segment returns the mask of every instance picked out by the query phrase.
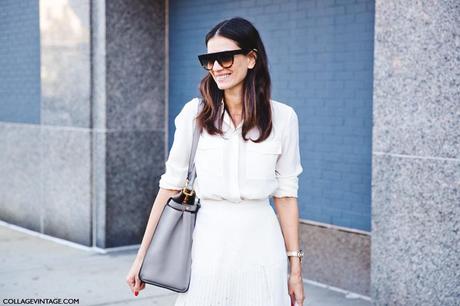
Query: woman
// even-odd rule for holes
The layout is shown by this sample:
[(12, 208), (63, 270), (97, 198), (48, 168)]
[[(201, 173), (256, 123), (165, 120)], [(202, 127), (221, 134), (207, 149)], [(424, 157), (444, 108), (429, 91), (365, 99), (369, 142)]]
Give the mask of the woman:
[[(135, 261), (127, 277), (127, 281), (135, 295), (146, 286), (137, 276), (153, 232), (166, 200), (184, 187), (195, 121), (202, 130), (196, 151), (195, 162), (197, 178), (193, 187), (201, 204), (197, 217), (193, 235), (191, 277), (190, 286), (187, 292), (179, 293), (175, 306), (276, 306), (303, 305), (304, 296), (298, 235), (298, 208), (297, 204), (298, 176), (303, 170), (300, 161), (298, 126), (298, 117), (292, 107), (270, 99), (271, 86), (266, 53), (258, 32), (250, 22), (242, 18), (236, 17), (217, 24), (206, 36), (207, 53), (199, 56), (200, 64), (209, 72), (200, 83), (200, 92), (205, 104), (201, 112), (197, 114), (199, 99), (195, 98), (187, 102), (175, 119), (176, 128), (173, 144), (166, 165), (166, 170), (159, 182), (160, 190), (155, 201), (143, 240)], [(269, 203), (269, 196), (273, 196), (279, 220)], [(288, 261), (291, 266), (288, 278)]]

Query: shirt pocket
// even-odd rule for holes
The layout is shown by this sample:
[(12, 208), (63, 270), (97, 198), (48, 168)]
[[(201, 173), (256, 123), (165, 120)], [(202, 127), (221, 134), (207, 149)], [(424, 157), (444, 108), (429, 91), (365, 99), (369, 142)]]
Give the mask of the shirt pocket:
[(275, 169), (278, 156), (281, 154), (282, 148), (280, 141), (271, 140), (258, 143), (254, 143), (250, 140), (247, 144), (246, 151), (246, 174), (248, 179), (271, 179), (275, 178)]
[(197, 148), (195, 159), (195, 164), (197, 176), (204, 176), (210, 178), (223, 177), (223, 144), (220, 138), (215, 137), (205, 136), (206, 137), (201, 137), (198, 143)]

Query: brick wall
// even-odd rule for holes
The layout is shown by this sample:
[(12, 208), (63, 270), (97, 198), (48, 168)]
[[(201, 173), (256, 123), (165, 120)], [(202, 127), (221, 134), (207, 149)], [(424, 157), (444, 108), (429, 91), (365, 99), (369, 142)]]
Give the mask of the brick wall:
[(171, 0), (169, 4), (170, 36), (169, 120), (170, 124), (169, 143), (171, 147), (174, 128), (173, 120), (184, 103), (199, 93), (197, 88), (200, 78), (206, 73), (199, 65), (195, 55), (205, 52), (204, 37), (214, 24), (226, 18), (240, 16), (249, 19), (258, 28), (267, 50), (273, 84), (273, 98), (293, 106), (299, 115), (302, 163), (304, 170), (300, 178), (299, 202), (301, 218), (370, 231), (371, 217), (371, 155), (374, 11), (374, 1), (330, 1), (326, 0), (308, 1), (233, 1), (229, 2), (211, 1), (177, 1)]

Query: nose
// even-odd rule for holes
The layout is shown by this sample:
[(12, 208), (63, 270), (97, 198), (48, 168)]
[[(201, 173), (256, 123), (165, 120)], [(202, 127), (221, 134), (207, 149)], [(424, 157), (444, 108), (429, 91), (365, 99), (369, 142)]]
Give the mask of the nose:
[(218, 62), (216, 59), (213, 64), (213, 69), (212, 67), (213, 71), (219, 70), (222, 70), (223, 68)]

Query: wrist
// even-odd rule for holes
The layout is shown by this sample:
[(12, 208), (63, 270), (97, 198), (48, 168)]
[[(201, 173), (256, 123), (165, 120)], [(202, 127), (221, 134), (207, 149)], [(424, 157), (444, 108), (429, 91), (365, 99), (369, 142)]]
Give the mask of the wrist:
[(290, 274), (293, 275), (301, 275), (302, 271), (302, 266), (299, 258), (295, 257), (290, 257), (290, 261), (289, 259), (290, 265)]
[(299, 262), (298, 263), (301, 265), (304, 254), (303, 250), (299, 249), (301, 250), (289, 251), (287, 251), (286, 254), (290, 260), (291, 265), (293, 263)]
[(145, 255), (141, 254), (138, 254), (135, 258), (135, 262), (139, 264), (141, 264), (143, 262), (144, 258)]
[(290, 276), (302, 278), (302, 271), (303, 270), (299, 269), (292, 270), (292, 268), (289, 274)]
[(301, 273), (290, 273), (289, 276), (291, 279), (302, 282), (303, 281), (303, 277), (302, 277)]

